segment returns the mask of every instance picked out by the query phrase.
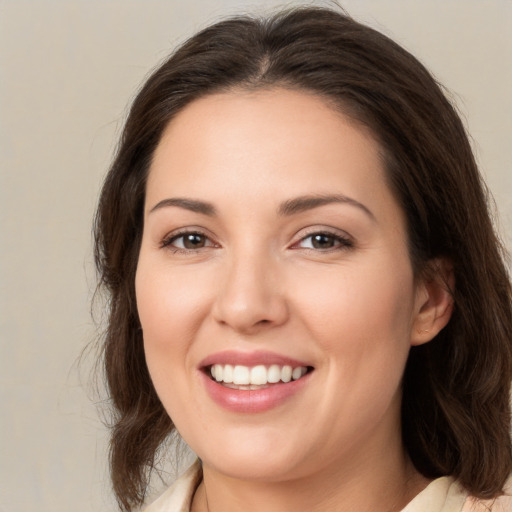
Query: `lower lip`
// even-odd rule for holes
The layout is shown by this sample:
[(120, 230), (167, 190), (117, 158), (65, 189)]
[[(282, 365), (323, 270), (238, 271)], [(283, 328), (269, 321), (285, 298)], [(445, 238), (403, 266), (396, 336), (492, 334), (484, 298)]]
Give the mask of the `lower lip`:
[(238, 390), (225, 387), (212, 379), (203, 372), (201, 372), (206, 389), (210, 397), (219, 405), (225, 409), (233, 412), (246, 413), (256, 413), (268, 411), (281, 405), (292, 397), (302, 389), (309, 379), (311, 373), (308, 373), (299, 379), (288, 383), (275, 384), (265, 388), (253, 390)]

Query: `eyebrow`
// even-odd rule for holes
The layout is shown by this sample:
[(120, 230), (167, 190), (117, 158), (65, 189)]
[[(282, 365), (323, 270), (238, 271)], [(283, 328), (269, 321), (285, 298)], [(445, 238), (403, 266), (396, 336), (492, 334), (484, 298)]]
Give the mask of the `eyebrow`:
[(302, 196), (285, 201), (279, 208), (279, 215), (288, 216), (329, 204), (336, 203), (346, 204), (357, 207), (369, 216), (372, 220), (376, 221), (374, 214), (363, 204), (350, 197), (338, 194), (332, 195), (312, 195)]
[[(284, 201), (278, 208), (278, 214), (282, 216), (289, 216), (326, 205), (336, 203), (347, 204), (359, 208), (373, 220), (375, 220), (375, 216), (366, 206), (352, 198), (338, 194), (332, 195), (310, 195), (302, 196)], [(209, 216), (217, 216), (217, 211), (213, 204), (204, 201), (186, 198), (166, 198), (155, 205), (148, 213), (167, 207), (179, 207), (197, 213)]]
[(203, 214), (209, 216), (215, 216), (217, 213), (215, 207), (210, 203), (202, 201), (185, 198), (168, 198), (159, 202), (151, 209), (149, 213), (151, 213), (159, 209), (166, 207), (178, 207), (197, 213)]

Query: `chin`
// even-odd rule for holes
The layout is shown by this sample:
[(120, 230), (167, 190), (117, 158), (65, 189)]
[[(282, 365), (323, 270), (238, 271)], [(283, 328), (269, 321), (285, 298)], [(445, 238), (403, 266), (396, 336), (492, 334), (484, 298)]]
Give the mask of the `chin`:
[(203, 464), (209, 465), (218, 472), (226, 476), (237, 479), (242, 480), (273, 482), (283, 481), (296, 477), (296, 468), (290, 464), (290, 460), (283, 460), (279, 459), (273, 460), (269, 460), (265, 455), (246, 457), (244, 458), (240, 453), (234, 458), (226, 458), (217, 464), (209, 464), (208, 461), (203, 460)]
[(288, 479), (296, 474), (300, 466), (300, 459), (307, 460), (307, 457), (301, 457), (297, 449), (300, 443), (288, 441), (284, 443), (282, 434), (272, 437), (263, 433), (263, 435), (247, 436), (230, 436), (227, 442), (214, 442), (210, 439), (205, 450), (198, 449), (197, 453), (205, 465), (229, 477), (245, 480), (262, 481), (280, 481)]

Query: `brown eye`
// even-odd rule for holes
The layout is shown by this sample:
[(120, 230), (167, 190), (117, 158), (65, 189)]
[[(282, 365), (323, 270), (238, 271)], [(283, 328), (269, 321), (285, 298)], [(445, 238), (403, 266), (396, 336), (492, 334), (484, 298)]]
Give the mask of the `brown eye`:
[(200, 248), (205, 247), (206, 243), (206, 237), (203, 235), (195, 233), (189, 233), (191, 234), (182, 235), (183, 240), (182, 244), (185, 249), (196, 249)]
[(318, 249), (328, 249), (334, 247), (336, 243), (335, 237), (331, 235), (325, 234), (316, 234), (311, 237), (311, 244), (313, 248)]
[(197, 232), (183, 232), (173, 236), (162, 242), (162, 247), (166, 247), (178, 251), (192, 251), (215, 246), (215, 244), (204, 234)]
[(349, 239), (337, 234), (326, 232), (316, 232), (318, 233), (313, 233), (303, 238), (297, 245), (298, 248), (310, 249), (314, 250), (325, 251), (350, 248), (353, 247), (353, 242)]

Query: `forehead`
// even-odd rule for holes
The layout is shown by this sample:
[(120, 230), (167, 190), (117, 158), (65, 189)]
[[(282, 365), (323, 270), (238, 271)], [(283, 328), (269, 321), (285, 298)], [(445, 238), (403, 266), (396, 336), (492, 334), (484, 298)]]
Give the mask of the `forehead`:
[(241, 195), (264, 197), (271, 191), (289, 196), (317, 193), (322, 194), (336, 192), (362, 200), (370, 200), (374, 203), (390, 198), (379, 146), (369, 131), (342, 114), (321, 98), (309, 93), (284, 89), (273, 89), (258, 92), (236, 91), (206, 96), (189, 104), (169, 123), (155, 152), (150, 171), (147, 190), (148, 202), (155, 202), (166, 194), (204, 197), (211, 201), (232, 199)]
[[(314, 145), (320, 149), (322, 138), (326, 145), (333, 141), (338, 144), (341, 138), (349, 138), (366, 152), (380, 149), (369, 129), (341, 112), (332, 102), (310, 92), (279, 88), (251, 91), (241, 89), (208, 95), (193, 101), (175, 115), (164, 130), (157, 152), (161, 154), (163, 146), (186, 144), (181, 149), (186, 150), (199, 145), (211, 143), (218, 147), (220, 135), (224, 140), (223, 149), (235, 148), (241, 142), (247, 143), (251, 140), (257, 143), (275, 141), (274, 147), (281, 146), (281, 150), (288, 149), (300, 149), (299, 143), (311, 142), (307, 146), (308, 150)], [(281, 144), (296, 141), (292, 148), (281, 145)]]

